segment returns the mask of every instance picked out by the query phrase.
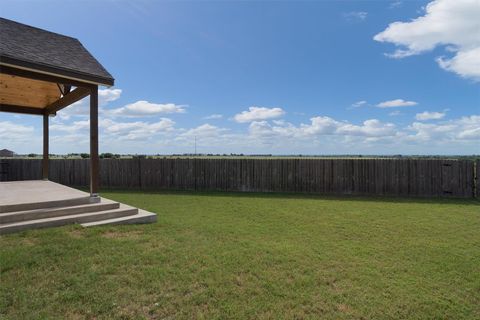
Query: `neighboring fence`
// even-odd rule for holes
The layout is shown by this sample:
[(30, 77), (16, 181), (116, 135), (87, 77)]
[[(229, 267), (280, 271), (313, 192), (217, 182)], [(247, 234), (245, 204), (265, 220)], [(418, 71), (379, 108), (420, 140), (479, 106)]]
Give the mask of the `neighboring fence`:
[(7, 173), (8, 173), (7, 169), (9, 165), (9, 163), (0, 159), (0, 181), (4, 181), (7, 180)]
[(480, 199), (480, 160), (478, 160), (476, 161), (475, 174), (475, 178), (476, 182), (475, 189), (475, 197), (479, 199)]
[[(267, 192), (293, 192), (327, 194), (382, 195), (434, 197), (469, 197), (480, 196), (480, 179), (475, 179), (475, 173), (480, 175), (480, 162), (461, 160), (381, 159), (197, 159), (104, 159), (100, 161), (101, 187), (110, 187), (145, 189), (197, 190)], [(50, 180), (72, 186), (87, 186), (89, 181), (89, 159), (63, 159), (50, 161)], [(41, 160), (17, 159), (2, 160), (6, 173), (0, 177), (5, 181), (41, 179)]]

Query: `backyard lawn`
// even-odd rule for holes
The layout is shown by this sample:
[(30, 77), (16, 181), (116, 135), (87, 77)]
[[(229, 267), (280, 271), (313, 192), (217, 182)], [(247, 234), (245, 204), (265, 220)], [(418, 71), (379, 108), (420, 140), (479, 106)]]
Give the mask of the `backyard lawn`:
[(105, 191), (102, 196), (158, 213), (158, 223), (150, 225), (111, 226), (86, 229), (76, 226), (29, 231), (0, 237), (0, 319), (365, 319), (480, 319), (480, 202), (471, 200), (425, 200), (349, 198), (268, 194), (156, 193)]

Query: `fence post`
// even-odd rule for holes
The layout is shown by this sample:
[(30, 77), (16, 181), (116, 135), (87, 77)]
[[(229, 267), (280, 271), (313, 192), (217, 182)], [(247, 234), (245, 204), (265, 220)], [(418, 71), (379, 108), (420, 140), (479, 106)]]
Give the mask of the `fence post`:
[(475, 198), (480, 199), (480, 159), (477, 159), (474, 163), (474, 197), (477, 197)]
[(9, 162), (6, 160), (0, 160), (0, 182), (4, 181), (8, 181), (8, 170)]
[(138, 164), (138, 183), (139, 189), (142, 189), (142, 170), (141, 161), (141, 157), (139, 157), (137, 158)]

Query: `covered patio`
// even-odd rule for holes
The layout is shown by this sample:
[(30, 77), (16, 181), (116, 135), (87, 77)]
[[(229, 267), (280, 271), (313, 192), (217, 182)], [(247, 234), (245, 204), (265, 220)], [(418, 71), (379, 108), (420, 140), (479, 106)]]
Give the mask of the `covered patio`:
[(90, 195), (94, 197), (98, 196), (99, 181), (98, 130), (98, 86), (114, 86), (114, 79), (111, 75), (84, 47), (77, 39), (35, 28), (6, 19), (0, 17), (0, 30), (1, 34), (0, 51), (0, 111), (34, 115), (38, 115), (43, 118), (43, 158), (42, 173), (43, 179), (48, 180), (49, 146), (49, 117), (55, 116), (58, 111), (88, 96), (90, 97)]
[[(61, 185), (53, 186), (54, 182), (48, 182), (49, 176), (49, 118), (55, 116), (57, 112), (84, 98), (89, 97), (90, 151), (90, 179), (88, 202), (92, 204), (100, 202), (99, 192), (98, 91), (99, 86), (109, 87), (114, 85), (114, 78), (85, 48), (77, 39), (33, 27), (0, 17), (0, 111), (40, 116), (43, 123), (43, 144), (42, 177), (46, 184), (17, 182), (0, 183), (0, 213), (12, 211), (12, 204), (23, 210), (52, 208), (47, 203), (53, 203), (59, 195), (64, 194), (64, 200), (77, 198), (79, 191)], [(34, 203), (44, 203), (36, 208)], [(2, 220), (0, 216), (0, 234)], [(67, 202), (62, 204), (76, 204)], [(56, 204), (62, 205), (61, 201)]]

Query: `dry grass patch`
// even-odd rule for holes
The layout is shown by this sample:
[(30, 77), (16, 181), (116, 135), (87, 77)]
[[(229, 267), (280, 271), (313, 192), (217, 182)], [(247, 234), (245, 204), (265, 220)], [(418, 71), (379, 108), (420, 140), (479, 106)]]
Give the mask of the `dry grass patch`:
[(76, 226), (76, 228), (72, 230), (71, 229), (68, 233), (72, 238), (79, 239), (85, 238), (85, 230), (82, 228), (84, 227)]
[(113, 229), (111, 230), (107, 230), (100, 235), (104, 238), (111, 239), (125, 239), (134, 240), (139, 239), (142, 235), (143, 233), (139, 230), (132, 230), (134, 231), (128, 230), (117, 230)]

